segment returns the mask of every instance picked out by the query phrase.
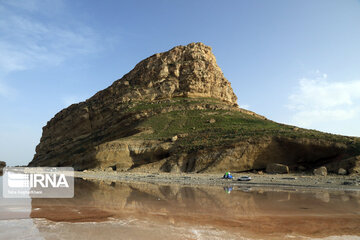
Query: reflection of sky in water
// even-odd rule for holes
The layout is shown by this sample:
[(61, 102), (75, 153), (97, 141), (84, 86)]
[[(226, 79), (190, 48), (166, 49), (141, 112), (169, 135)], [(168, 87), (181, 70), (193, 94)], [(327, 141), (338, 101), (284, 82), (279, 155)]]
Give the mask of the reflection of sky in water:
[(1, 194), (0, 199), (0, 220), (6, 219), (21, 218), (29, 218), (29, 216), (31, 212), (31, 199), (22, 199), (4, 198), (3, 195), (3, 177), (0, 177), (0, 190)]
[[(152, 184), (140, 183), (133, 184), (78, 181), (76, 185), (76, 196), (72, 199), (33, 199), (32, 202), (26, 199), (8, 199), (0, 198), (0, 239), (120, 239), (259, 239), (315, 239), (315, 237), (328, 240), (333, 239), (360, 239), (354, 235), (360, 235), (360, 197), (359, 192), (329, 192), (322, 190), (304, 192), (292, 190), (272, 191), (257, 189), (233, 187), (215, 187), (161, 186)], [(341, 234), (346, 236), (336, 237)]]

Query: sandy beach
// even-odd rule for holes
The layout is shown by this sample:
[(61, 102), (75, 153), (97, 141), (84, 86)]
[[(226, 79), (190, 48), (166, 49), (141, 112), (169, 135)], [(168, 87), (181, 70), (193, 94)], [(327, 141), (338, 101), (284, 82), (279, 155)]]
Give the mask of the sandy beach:
[[(94, 180), (99, 180), (115, 182), (141, 182), (161, 184), (175, 184), (195, 186), (233, 186), (256, 187), (281, 188), (285, 187), (298, 189), (302, 188), (313, 189), (340, 190), (353, 191), (360, 191), (360, 177), (348, 175), (344, 176), (336, 175), (320, 176), (316, 176), (308, 174), (268, 174), (246, 173), (233, 173), (233, 179), (223, 179), (221, 174), (189, 174), (183, 173), (179, 174), (167, 173), (150, 173), (120, 172), (90, 171), (86, 171), (84, 172), (75, 172), (75, 177)], [(251, 181), (238, 181), (237, 179), (242, 176), (247, 176), (251, 177)]]

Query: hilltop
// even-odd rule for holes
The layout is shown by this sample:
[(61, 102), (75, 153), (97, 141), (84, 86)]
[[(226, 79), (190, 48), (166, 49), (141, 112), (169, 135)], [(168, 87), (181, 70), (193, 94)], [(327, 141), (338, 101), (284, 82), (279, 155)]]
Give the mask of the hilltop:
[(265, 169), (268, 163), (280, 163), (288, 165), (291, 171), (311, 171), (317, 167), (326, 165), (330, 171), (336, 172), (340, 168), (344, 168), (350, 173), (360, 173), (360, 138), (329, 134), (277, 123), (255, 113), (238, 107), (230, 82), (225, 78), (212, 53), (211, 48), (201, 43), (192, 43), (186, 46), (178, 46), (166, 52), (156, 54), (138, 63), (135, 68), (107, 88), (99, 92), (84, 102), (72, 105), (56, 114), (43, 129), (43, 133), (35, 155), (29, 166), (73, 166), (76, 170), (95, 169), (104, 170), (150, 172), (222, 172), (229, 170), (236, 172)]

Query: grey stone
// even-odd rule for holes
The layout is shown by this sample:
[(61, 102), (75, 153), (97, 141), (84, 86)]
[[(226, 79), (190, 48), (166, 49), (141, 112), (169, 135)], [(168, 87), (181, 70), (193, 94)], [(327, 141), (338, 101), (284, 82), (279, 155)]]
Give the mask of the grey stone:
[(315, 169), (314, 169), (313, 173), (315, 174), (313, 175), (320, 176), (327, 176), (327, 168), (323, 166), (322, 167)]
[(209, 120), (209, 123), (213, 124), (214, 122), (215, 124), (216, 120), (212, 118), (212, 119)]
[(338, 173), (338, 175), (346, 175), (347, 174), (347, 170), (343, 168), (339, 168)]
[(271, 164), (267, 164), (266, 168), (266, 172), (272, 174), (287, 174), (289, 173), (289, 169), (288, 166), (282, 164), (274, 163), (269, 163)]

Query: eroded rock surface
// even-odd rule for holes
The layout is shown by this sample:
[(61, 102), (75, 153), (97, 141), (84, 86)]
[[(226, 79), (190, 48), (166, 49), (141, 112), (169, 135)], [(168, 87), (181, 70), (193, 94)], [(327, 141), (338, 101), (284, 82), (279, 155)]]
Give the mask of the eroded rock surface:
[(131, 71), (118, 81), (115, 81), (111, 87), (99, 93), (98, 96), (119, 98), (123, 102), (138, 100), (151, 100), (169, 98), (178, 96), (187, 97), (207, 97), (216, 98), (236, 105), (237, 98), (233, 91), (229, 82), (225, 79), (221, 70), (217, 64), (211, 48), (201, 43), (193, 43), (186, 46), (177, 46), (167, 52), (156, 54), (142, 61)]
[(6, 162), (2, 161), (0, 161), (0, 168), (2, 168), (6, 167)]
[(272, 174), (287, 174), (289, 173), (289, 169), (288, 166), (287, 166), (283, 164), (273, 163), (269, 163), (266, 167), (266, 172)]
[(280, 163), (288, 165), (291, 171), (300, 165), (312, 169), (328, 164), (333, 164), (334, 173), (341, 167), (351, 173), (356, 171), (357, 165), (350, 159), (347, 163), (354, 170), (350, 171), (349, 167), (335, 164), (360, 154), (360, 140), (356, 138), (338, 136), (276, 123), (248, 110), (238, 108), (235, 95), (228, 80), (224, 76), (209, 47), (201, 43), (192, 43), (186, 46), (178, 46), (166, 52), (156, 54), (140, 62), (134, 69), (107, 88), (99, 92), (86, 101), (72, 105), (56, 114), (43, 129), (42, 137), (30, 166), (72, 166), (77, 170), (92, 169), (122, 171), (163, 172), (212, 172), (262, 170), (270, 163)]
[(2, 161), (0, 161), (0, 176), (4, 175), (3, 174), (3, 168), (7, 167), (6, 166), (6, 162)]
[(327, 168), (323, 166), (322, 167), (314, 169), (313, 173), (315, 174), (313, 175), (322, 176), (327, 176)]

